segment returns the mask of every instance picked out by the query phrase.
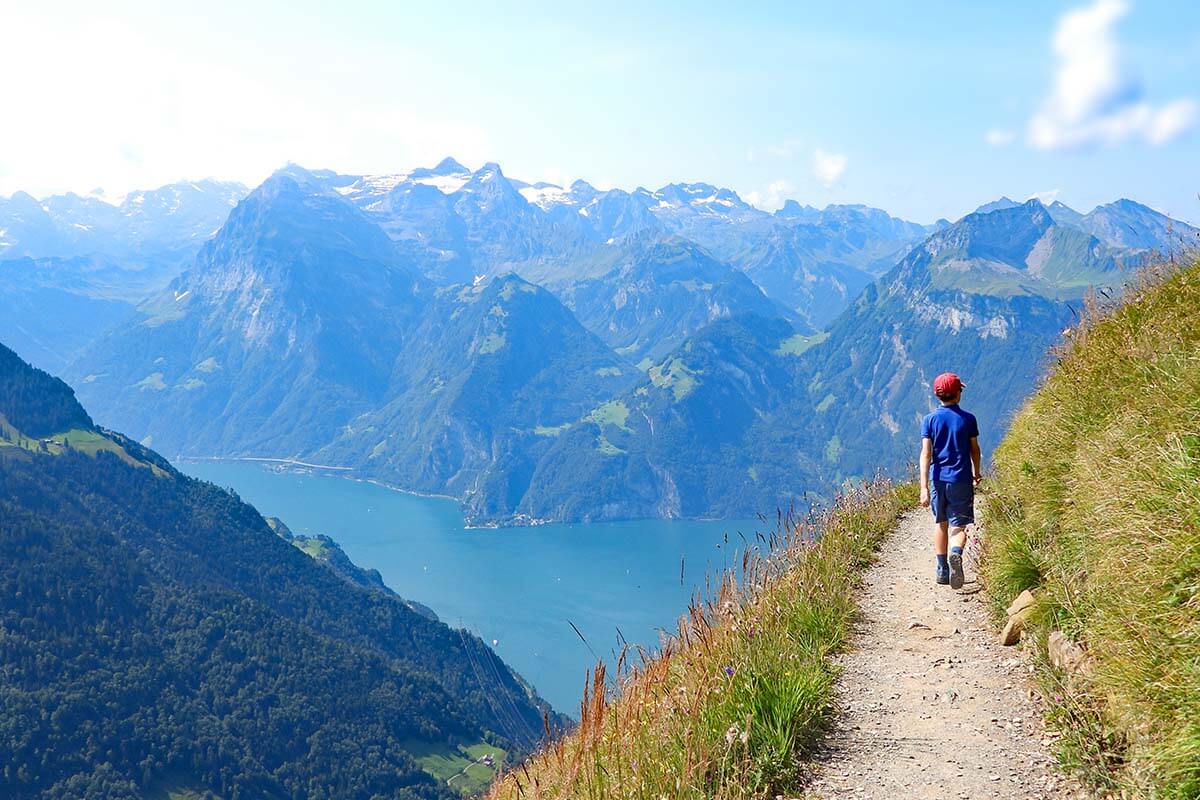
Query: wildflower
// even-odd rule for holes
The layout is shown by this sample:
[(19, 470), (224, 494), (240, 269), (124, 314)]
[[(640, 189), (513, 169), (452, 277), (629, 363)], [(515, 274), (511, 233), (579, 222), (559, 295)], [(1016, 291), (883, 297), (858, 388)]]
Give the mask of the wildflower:
[(735, 669), (731, 666), (725, 666), (723, 670), (727, 677), (733, 678), (735, 673)]
[(739, 733), (737, 725), (731, 725), (725, 733), (725, 739), (728, 746), (732, 746), (733, 742), (737, 738)]

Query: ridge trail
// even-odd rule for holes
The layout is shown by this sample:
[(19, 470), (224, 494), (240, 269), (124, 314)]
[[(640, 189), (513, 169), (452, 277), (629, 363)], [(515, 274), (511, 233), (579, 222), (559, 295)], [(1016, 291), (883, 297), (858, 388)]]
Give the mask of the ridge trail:
[(958, 592), (935, 584), (931, 546), (932, 520), (923, 508), (906, 515), (886, 542), (859, 590), (861, 613), (849, 651), (838, 658), (842, 671), (837, 691), (838, 713), (829, 738), (819, 754), (817, 772), (807, 789), (809, 798), (869, 800), (932, 798), (1061, 798), (1088, 797), (1072, 783), (1057, 774), (1048, 747), (1054, 740), (1044, 729), (1026, 657), (1018, 648), (1003, 648), (989, 621), (974, 568), (977, 545), (969, 543), (966, 561), (967, 583)]

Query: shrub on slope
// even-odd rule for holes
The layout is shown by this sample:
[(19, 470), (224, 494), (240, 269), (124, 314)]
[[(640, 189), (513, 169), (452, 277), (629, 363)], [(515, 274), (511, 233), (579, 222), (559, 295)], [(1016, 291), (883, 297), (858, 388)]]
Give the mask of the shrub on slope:
[(846, 641), (856, 601), (847, 588), (871, 561), (874, 550), (902, 512), (916, 504), (913, 486), (893, 487), (881, 483), (844, 498), (830, 514), (784, 524), (767, 558), (743, 557), (740, 587), (733, 572), (723, 577), (712, 603), (695, 603), (679, 623), (678, 635), (665, 642), (661, 653), (619, 676), (615, 699), (606, 684), (603, 667), (599, 667), (581, 705), (581, 725), (569, 736), (550, 745), (523, 768), (498, 780), (488, 796), (491, 800), (526, 798), (742, 798), (768, 796), (794, 788), (804, 766), (803, 760), (823, 728), (831, 705), (835, 670), (829, 659)]
[(994, 458), (997, 482), (988, 503), (984, 572), (998, 611), (1024, 588), (1039, 587), (1037, 643), (1044, 654), (1047, 633), (1059, 629), (1086, 648), (1092, 666), (1082, 679), (1068, 680), (1047, 666), (1043, 671), (1051, 720), (1064, 734), (1061, 755), (1069, 767), (1082, 768), (1098, 781), (1140, 796), (1200, 798), (1200, 278), (1200, 263), (1185, 269), (1165, 269), (1128, 295), (1124, 304), (1110, 314), (1093, 313), (1071, 333), (1071, 343), (1041, 390), (1026, 404)]

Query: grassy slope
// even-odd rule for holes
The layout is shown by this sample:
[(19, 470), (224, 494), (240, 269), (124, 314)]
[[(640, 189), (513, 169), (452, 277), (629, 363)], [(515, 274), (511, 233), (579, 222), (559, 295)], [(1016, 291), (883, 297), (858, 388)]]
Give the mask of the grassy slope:
[[(507, 757), (507, 751), (482, 742), (470, 745), (460, 745), (456, 750), (441, 744), (432, 744), (408, 739), (403, 746), (413, 755), (423, 770), (444, 782), (466, 797), (476, 796), (488, 787)], [(484, 756), (492, 756), (494, 766), (488, 766), (484, 761)]]
[(619, 675), (617, 692), (608, 691), (602, 667), (582, 702), (580, 726), (572, 735), (550, 746), (519, 771), (509, 773), (493, 786), (488, 798), (736, 798), (768, 796), (794, 788), (803, 774), (805, 757), (823, 729), (830, 710), (835, 671), (829, 657), (844, 645), (855, 608), (854, 593), (848, 590), (870, 562), (874, 551), (904, 510), (916, 504), (915, 488), (879, 485), (844, 498), (830, 515), (786, 525), (769, 560), (746, 558), (736, 586), (728, 574), (711, 603), (694, 605), (660, 655)]
[(998, 613), (1020, 589), (1040, 587), (1035, 640), (1043, 654), (1049, 631), (1061, 630), (1085, 646), (1095, 666), (1087, 680), (1070, 682), (1046, 665), (1042, 670), (1051, 720), (1064, 735), (1060, 756), (1068, 766), (1080, 769), (1094, 780), (1139, 796), (1200, 798), (1200, 336), (1200, 262), (1189, 269), (1167, 273), (1130, 293), (1124, 306), (1102, 319), (1095, 315), (1073, 332), (1073, 342), (1042, 390), (1028, 402), (995, 455), (996, 485), (988, 503), (988, 538), (983, 569)]
[(54, 455), (61, 455), (69, 449), (95, 457), (100, 452), (111, 452), (131, 466), (148, 468), (160, 477), (166, 476), (164, 471), (156, 465), (136, 459), (116, 441), (95, 430), (73, 429), (44, 438), (29, 437), (10, 424), (3, 414), (0, 414), (0, 447), (16, 447), (33, 452), (42, 452)]

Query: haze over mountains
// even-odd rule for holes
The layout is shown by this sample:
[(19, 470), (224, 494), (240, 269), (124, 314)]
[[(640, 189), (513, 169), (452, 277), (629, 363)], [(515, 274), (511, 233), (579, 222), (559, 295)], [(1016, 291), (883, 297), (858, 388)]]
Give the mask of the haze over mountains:
[(196, 254), (164, 291), (147, 290), (135, 308), (84, 331), (40, 331), (20, 285), (51, 289), (85, 305), (112, 301), (90, 276), (99, 256), (67, 251), (74, 261), (47, 257), (17, 236), (8, 235), (13, 252), (35, 252), (41, 257), (0, 262), (0, 275), (39, 276), (13, 283), (12, 307), (27, 341), (14, 346), (65, 372), (98, 419), (172, 455), (298, 457), (353, 469), (405, 489), (456, 496), (474, 522), (766, 514), (875, 468), (899, 469), (909, 458), (916, 419), (929, 408), (928, 379), (948, 367), (969, 384), (968, 402), (990, 424), (984, 446), (997, 440), (1007, 417), (1034, 385), (1047, 346), (1073, 319), (1073, 308), (1091, 286), (1118, 292), (1130, 271), (1155, 253), (1194, 246), (1198, 231), (1126, 199), (1084, 213), (1004, 198), (952, 223), (923, 226), (860, 205), (820, 209), (789, 203), (772, 215), (709, 183), (602, 192), (579, 180), (567, 188), (507, 178), (496, 163), (471, 171), (449, 158), (434, 167), (391, 176), (346, 176), (288, 166), (241, 200), (215, 235), (201, 244), (190, 210), (162, 241), (190, 242)]

